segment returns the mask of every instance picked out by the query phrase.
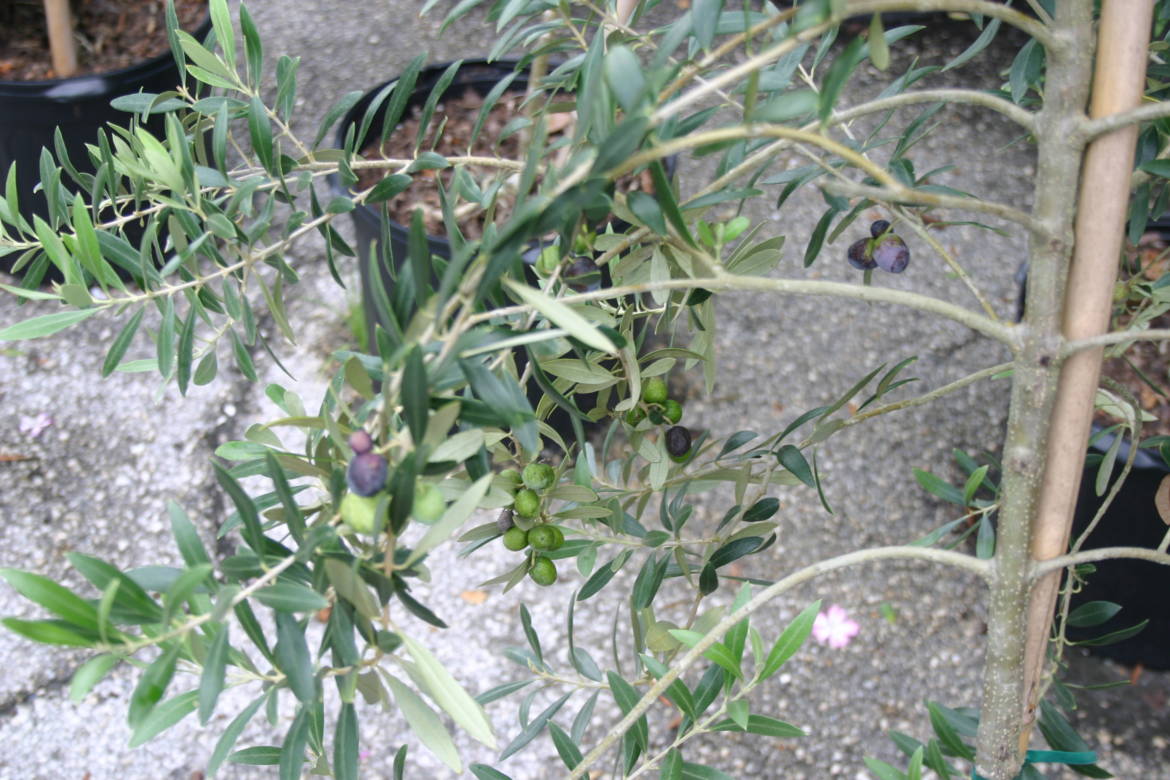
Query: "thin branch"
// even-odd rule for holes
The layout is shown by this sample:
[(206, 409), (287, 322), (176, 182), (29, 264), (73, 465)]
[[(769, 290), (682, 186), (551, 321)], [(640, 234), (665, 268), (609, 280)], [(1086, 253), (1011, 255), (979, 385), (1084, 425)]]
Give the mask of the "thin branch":
[(967, 271), (955, 258), (931, 233), (928, 227), (919, 215), (903, 207), (893, 209), (922, 240), (929, 244), (936, 254), (940, 256), (956, 276), (961, 280), (978, 302), (988, 316), (998, 321), (1001, 319), (988, 299)]
[(883, 110), (897, 108), (907, 105), (938, 102), (950, 104), (963, 104), (988, 108), (1001, 114), (1030, 132), (1035, 131), (1035, 117), (1034, 113), (1004, 99), (982, 91), (967, 89), (953, 89), (941, 88), (936, 89), (913, 91), (871, 101), (852, 108), (836, 112), (831, 117), (831, 123), (849, 121), (857, 117)]
[(992, 377), (1011, 368), (1013, 364), (1009, 362), (985, 368), (922, 395), (912, 398), (887, 404), (853, 416), (843, 421), (842, 429), (858, 424), (868, 419), (892, 412), (919, 406), (929, 403), (943, 396), (979, 381)]
[(1065, 342), (1059, 354), (1062, 359), (1082, 350), (1086, 349), (1130, 342), (1162, 340), (1170, 340), (1170, 329), (1151, 329), (1147, 330), (1127, 331), (1117, 331), (1083, 339)]
[(972, 211), (995, 216), (1020, 225), (1037, 235), (1043, 236), (1047, 232), (1043, 226), (1029, 214), (1001, 203), (928, 192), (906, 187), (896, 183), (892, 186), (877, 187), (838, 180), (826, 183), (821, 186), (831, 194), (849, 197), (862, 197), (878, 201), (922, 205), (939, 208)]
[(1110, 559), (1139, 559), (1170, 566), (1170, 553), (1139, 547), (1110, 547), (1081, 551), (1034, 563), (1030, 577), (1035, 580), (1066, 567)]
[[(807, 28), (733, 67), (660, 107), (652, 116), (654, 123), (660, 123), (713, 92), (741, 83), (751, 73), (775, 61), (800, 45), (821, 36), (826, 30), (839, 24), (840, 19), (831, 19), (824, 23)], [(1058, 45), (1058, 41), (1043, 24), (1018, 11), (984, 0), (886, 0), (852, 3), (849, 8), (849, 16), (897, 10), (945, 10), (982, 14), (999, 19), (1022, 30), (1042, 44), (1048, 50)], [(677, 82), (668, 87), (666, 95), (677, 89)]]
[[(888, 288), (849, 283), (814, 280), (782, 279), (721, 274), (715, 277), (692, 279), (674, 279), (612, 287), (590, 292), (564, 296), (560, 300), (564, 305), (636, 295), (657, 290), (681, 290), (701, 288), (716, 292), (734, 290), (847, 298), (865, 302), (895, 304), (946, 317), (1015, 349), (1017, 345), (1017, 326), (1003, 324), (972, 310), (922, 294)], [(468, 325), (530, 311), (531, 306), (515, 305), (477, 314), (469, 318)]]
[(1146, 103), (1136, 108), (1083, 121), (1081, 130), (1086, 136), (1086, 140), (1135, 124), (1163, 118), (1170, 117), (1170, 101), (1160, 101), (1152, 103)]
[(591, 751), (579, 762), (570, 775), (570, 780), (582, 777), (588, 768), (599, 760), (609, 749), (682, 673), (697, 661), (705, 650), (722, 639), (723, 635), (737, 623), (778, 596), (795, 587), (824, 573), (859, 564), (882, 560), (903, 559), (923, 560), (956, 567), (975, 574), (986, 580), (990, 575), (991, 563), (973, 556), (935, 548), (908, 546), (890, 546), (857, 551), (815, 563), (783, 578), (764, 589), (743, 606), (727, 615), (706, 633), (703, 638), (678, 659)]
[(816, 132), (777, 125), (761, 124), (746, 124), (746, 125), (710, 130), (667, 141), (653, 148), (636, 153), (610, 171), (605, 172), (607, 177), (617, 177), (655, 160), (671, 156), (696, 147), (725, 141), (752, 138), (782, 138), (815, 146), (835, 155), (863, 171), (891, 190), (900, 186), (891, 174), (856, 151), (842, 144)]

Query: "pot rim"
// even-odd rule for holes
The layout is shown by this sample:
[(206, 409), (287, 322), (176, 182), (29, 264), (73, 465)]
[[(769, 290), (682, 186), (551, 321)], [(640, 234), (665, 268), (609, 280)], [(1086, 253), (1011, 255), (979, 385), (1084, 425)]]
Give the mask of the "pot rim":
[[(175, 62), (173, 53), (169, 48), (162, 53), (121, 68), (60, 78), (36, 80), (22, 80), (0, 79), (0, 97), (27, 97), (31, 98), (52, 97), (49, 93), (60, 90), (68, 97), (70, 84), (80, 86), (89, 81), (120, 81), (126, 78), (148, 73), (160, 69), (160, 65)], [(207, 35), (212, 27), (209, 5), (207, 13), (192, 35), (198, 39)], [(97, 90), (86, 90), (77, 97), (91, 97), (97, 95)], [(107, 85), (105, 91), (113, 89), (115, 85)]]

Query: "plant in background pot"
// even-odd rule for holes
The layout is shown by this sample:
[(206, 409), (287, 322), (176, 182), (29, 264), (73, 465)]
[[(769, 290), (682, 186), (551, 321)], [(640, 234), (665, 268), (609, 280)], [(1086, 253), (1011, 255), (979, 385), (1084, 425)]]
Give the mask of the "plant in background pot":
[[(116, 184), (77, 194), (55, 224), (30, 227), (0, 200), (0, 251), (55, 266), (66, 280), (49, 291), (4, 290), (54, 308), (0, 329), (3, 341), (51, 335), (105, 311), (124, 317), (103, 362), (106, 373), (137, 356), (184, 392), (217, 371), (218, 344), (252, 380), (259, 313), (294, 341), (283, 292), (299, 278), (286, 249), (309, 233), (322, 234), (328, 264), (353, 252), (332, 224), (341, 215), (394, 198), (418, 178), (449, 170), (450, 186), (437, 191), (450, 256), (432, 254), (422, 211), (412, 208), (405, 257), (388, 259), (392, 287), (370, 273), (376, 327), (369, 354), (344, 353), (319, 409), (308, 411), (279, 385), (265, 388), (283, 416), (250, 429), (215, 476), (236, 510), (221, 527), (239, 543), (234, 554), (214, 562), (182, 508), (169, 510), (183, 565), (133, 574), (77, 552), (68, 559), (90, 585), (74, 593), (44, 574), (6, 569), (3, 578), (52, 617), (3, 621), (10, 630), (37, 641), (95, 649), (72, 683), (80, 696), (120, 663), (144, 669), (127, 711), (137, 745), (195, 711), (208, 724), (229, 682), (250, 694), (213, 749), (208, 775), (230, 760), (355, 777), (372, 713), (358, 701), (395, 707), (415, 737), (456, 773), (465, 765), (438, 710), (495, 755), (501, 744), (485, 707), (511, 707), (521, 723), (501, 762), (546, 731), (570, 779), (590, 775), (612, 750), (614, 771), (630, 776), (722, 776), (696, 761), (695, 739), (728, 731), (792, 741), (805, 735), (765, 687), (812, 636), (839, 649), (859, 631), (841, 607), (807, 603), (785, 627), (759, 629), (761, 609), (820, 575), (855, 565), (914, 560), (987, 584), (985, 665), (980, 700), (929, 705), (928, 741), (894, 734), (906, 770), (872, 758), (865, 765), (882, 780), (938, 776), (1035, 777), (1038, 761), (1104, 774), (1069, 719), (1073, 693), (1056, 675), (1071, 613), (1055, 608), (1065, 570), (1116, 557), (1170, 564), (1166, 544), (1069, 551), (1068, 538), (1104, 346), (1170, 337), (1166, 329), (1107, 331), (1113, 278), (1130, 188), (1137, 126), (1153, 122), (1153, 142), (1135, 159), (1147, 180), (1164, 187), (1170, 103), (1140, 100), (1165, 88), (1161, 69), (1145, 72), (1154, 4), (1132, 0), (1029, 2), (1033, 16), (982, 0), (809, 0), (785, 11), (726, 0), (699, 0), (661, 25), (648, 19), (655, 2), (490, 2), (503, 52), (524, 41), (536, 59), (553, 53), (565, 60), (530, 85), (519, 158), (436, 152), (416, 140), (443, 118), (436, 109), (400, 157), (365, 157), (358, 146), (386, 103), (382, 141), (406, 112), (408, 78), (380, 91), (330, 149), (320, 146), (358, 96), (344, 98), (308, 140), (292, 130), (297, 60), (280, 58), (273, 101), (260, 94), (264, 46), (242, 5), (240, 50), (225, 0), (211, 0), (215, 45), (180, 36), (188, 76), (217, 93), (136, 97), (167, 115), (165, 140), (140, 131), (108, 161)], [(662, 379), (674, 367), (702, 372), (708, 394), (718, 379), (713, 297), (746, 292), (895, 305), (958, 323), (1010, 352), (1010, 359), (914, 395), (904, 374), (915, 358), (858, 369), (850, 389), (828, 394), (783, 427), (716, 436), (695, 427)], [(777, 559), (780, 570), (741, 574), (786, 531), (779, 489), (799, 490), (830, 513), (834, 476), (817, 457), (856, 424), (913, 410), (1005, 373), (1013, 384), (999, 480), (974, 463), (961, 487), (918, 476), (963, 513), (920, 539), (850, 550), (818, 561)], [(446, 620), (416, 596), (419, 580), (446, 583), (429, 565), (444, 545), (502, 567), (483, 587), (508, 592), (527, 578), (564, 605), (568, 653), (553, 656), (528, 608), (519, 606), (526, 648), (508, 650), (523, 678), (472, 697), (462, 669), (443, 666), (427, 643)], [(1036, 198), (1029, 211), (928, 182), (910, 156), (940, 102), (990, 110), (1019, 125), (1037, 146)], [(890, 47), (921, 27), (884, 28), (881, 13), (929, 8), (975, 14), (984, 31), (946, 66), (961, 69), (1007, 24), (1027, 35), (1003, 92), (918, 85), (932, 67), (891, 74), (887, 91), (847, 106), (845, 84), (863, 63), (890, 68)], [(995, 311), (981, 279), (939, 241), (925, 212), (961, 210), (1027, 235), (1032, 272), (1026, 322), (1018, 326)], [(734, 212), (810, 184), (825, 204), (804, 252), (804, 267), (831, 262), (848, 279), (834, 282), (779, 263), (783, 236), (766, 234), (773, 223)], [(611, 398), (600, 444), (578, 433), (555, 462), (542, 462), (546, 412), (598, 387)], [(596, 597), (619, 617), (603, 655), (574, 632), (577, 604)], [(662, 160), (689, 153), (714, 155), (716, 165), (682, 194)], [(948, 275), (962, 285), (967, 305), (896, 286), (916, 273)], [(610, 273), (608, 285), (580, 291), (564, 275), (580, 246)], [(235, 749), (246, 725), (263, 708), (282, 729), (278, 744)], [(108, 283), (98, 296), (84, 282), (141, 259), (142, 292)], [(471, 167), (507, 171), (508, 209), (497, 209)], [(949, 534), (976, 513), (985, 518), (974, 555), (953, 550)], [(100, 215), (110, 206), (148, 225), (138, 248)], [(457, 197), (489, 211), (477, 236), (459, 226)], [(891, 141), (856, 119), (909, 111)], [(638, 323), (677, 333), (668, 348), (641, 349)], [(831, 46), (849, 16), (869, 18), (868, 34)], [(667, 700), (679, 713), (674, 726), (653, 729), (647, 711)], [(655, 193), (621, 192), (614, 183), (645, 170)], [(322, 202), (314, 183), (335, 172), (346, 188)], [(528, 275), (522, 256), (540, 241), (545, 274)], [(628, 222), (619, 232), (593, 230), (602, 208)], [(785, 151), (809, 163), (765, 176)], [(394, 734), (396, 775), (404, 772), (407, 735)], [(704, 493), (723, 517), (701, 517), (692, 501)], [(1168, 36), (1170, 3), (1161, 4), (1154, 38)], [(460, 640), (476, 647), (479, 625), (455, 625)], [(1036, 721), (1050, 750), (1027, 751)], [(571, 107), (577, 118), (560, 137), (552, 125)], [(479, 762), (468, 768), (480, 779), (508, 776)], [(511, 356), (515, 347), (533, 348), (525, 370)], [(591, 727), (602, 696), (613, 714)], [(285, 444), (284, 429), (297, 428), (304, 446)], [(534, 381), (545, 396), (534, 408), (527, 393)], [(441, 76), (423, 105), (438, 106)], [(822, 251), (843, 236), (854, 248)]]
[[(12, 176), (8, 205), (31, 225), (35, 214), (55, 229), (60, 223), (60, 205), (69, 201), (61, 186), (90, 189), (99, 164), (92, 161), (86, 146), (98, 142), (99, 132), (109, 124), (126, 125), (128, 114), (110, 104), (114, 99), (140, 92), (159, 94), (175, 89), (184, 77), (174, 58), (164, 0), (123, 0), (77, 3), (75, 11), (67, 0), (44, 0), (44, 4), (0, 1), (0, 26), (6, 33), (0, 51), (0, 175)], [(180, 0), (175, 7), (176, 25), (200, 39), (211, 29), (206, 0)], [(22, 270), (30, 288), (39, 285), (47, 266), (15, 268), (19, 258), (0, 259), (0, 271)], [(144, 126), (157, 136), (165, 135), (164, 117), (157, 112), (144, 118)], [(62, 167), (67, 183), (62, 186)], [(47, 146), (54, 154), (42, 152)]]

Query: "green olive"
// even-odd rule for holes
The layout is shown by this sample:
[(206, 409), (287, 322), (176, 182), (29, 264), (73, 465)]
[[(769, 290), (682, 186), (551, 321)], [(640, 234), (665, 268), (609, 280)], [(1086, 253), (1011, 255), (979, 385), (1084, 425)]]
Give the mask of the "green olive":
[(518, 527), (514, 526), (504, 533), (502, 538), (504, 546), (508, 549), (514, 551), (522, 550), (528, 546), (528, 533)]
[(625, 413), (625, 421), (632, 426), (636, 426), (646, 418), (646, 411), (640, 406), (636, 406)]
[(539, 515), (541, 502), (539, 497), (533, 490), (525, 488), (518, 491), (515, 496), (513, 506), (515, 513), (523, 517), (531, 518)]
[(558, 549), (563, 545), (565, 540), (564, 534), (558, 527), (549, 525), (551, 526), (547, 526), (553, 533), (554, 537), (552, 543), (548, 548), (550, 551)]
[(682, 417), (683, 411), (682, 405), (678, 401), (671, 399), (667, 399), (663, 405), (663, 417), (672, 425), (678, 424)]
[(439, 488), (431, 483), (416, 483), (412, 512), (416, 519), (425, 524), (433, 524), (442, 516), (446, 509), (446, 503)]
[(349, 492), (343, 497), (339, 509), (342, 520), (357, 532), (362, 533), (372, 533), (375, 527), (376, 509), (378, 501), (376, 497), (368, 497)]
[(547, 525), (537, 525), (528, 531), (528, 542), (534, 549), (541, 550), (547, 550), (551, 549), (556, 540), (556, 536), (552, 527)]
[(536, 491), (542, 491), (549, 487), (555, 481), (555, 473), (552, 467), (545, 464), (535, 463), (531, 463), (525, 467), (522, 473), (522, 479), (525, 486), (530, 489)]
[(552, 560), (544, 556), (536, 556), (529, 571), (529, 575), (533, 581), (542, 586), (548, 586), (554, 584), (557, 579), (557, 572), (556, 567)]
[(643, 383), (642, 390), (642, 400), (647, 403), (656, 404), (660, 404), (666, 401), (668, 397), (668, 390), (665, 381), (660, 377), (655, 376), (648, 379)]

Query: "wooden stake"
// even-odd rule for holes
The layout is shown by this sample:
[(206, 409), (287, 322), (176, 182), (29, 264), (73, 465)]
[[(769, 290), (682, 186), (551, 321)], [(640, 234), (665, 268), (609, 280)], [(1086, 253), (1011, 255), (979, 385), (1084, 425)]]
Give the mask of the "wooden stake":
[[(1087, 148), (1082, 174), (1075, 231), (1075, 244), (1065, 297), (1062, 334), (1066, 340), (1078, 340), (1107, 332), (1130, 195), (1130, 179), (1138, 130), (1136, 124), (1094, 139)], [(1045, 560), (1066, 552), (1087, 447), (1103, 349), (1085, 349), (1071, 356), (1062, 367), (1047, 449), (1047, 463), (1032, 537), (1031, 552), (1033, 560)], [(1102, 5), (1090, 110), (1093, 119), (1138, 107), (1143, 95), (1153, 0), (1106, 0)], [(1028, 739), (1043, 684), (1045, 654), (1061, 572), (1055, 572), (1036, 582), (1029, 607), (1025, 669), (1026, 707), (1021, 745)]]
[(43, 0), (44, 10), (46, 17), (53, 69), (58, 79), (73, 76), (77, 69), (77, 60), (76, 49), (73, 39), (73, 26), (69, 0)]

